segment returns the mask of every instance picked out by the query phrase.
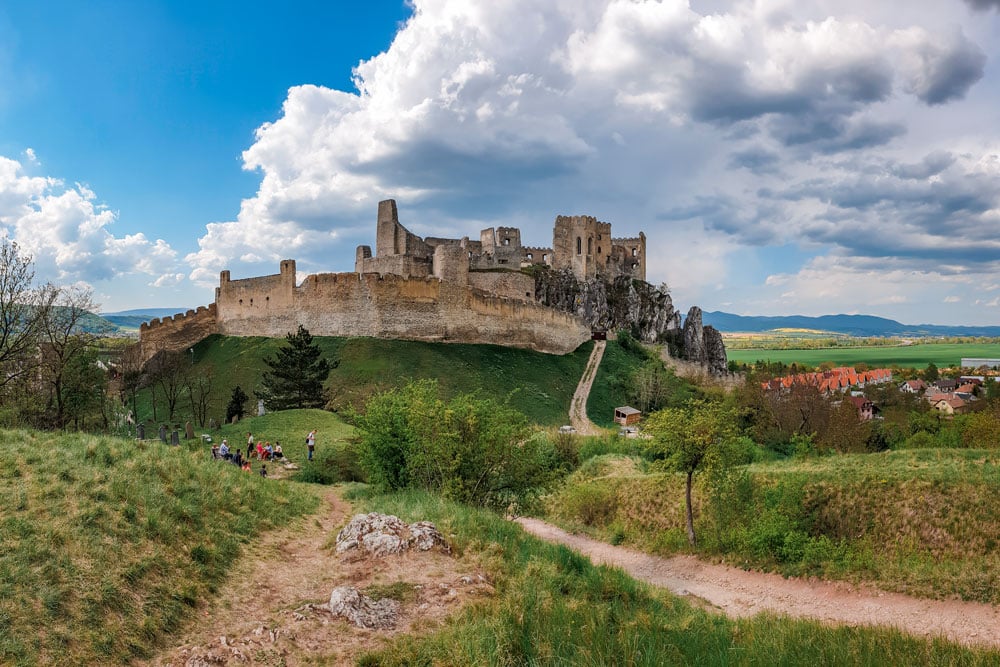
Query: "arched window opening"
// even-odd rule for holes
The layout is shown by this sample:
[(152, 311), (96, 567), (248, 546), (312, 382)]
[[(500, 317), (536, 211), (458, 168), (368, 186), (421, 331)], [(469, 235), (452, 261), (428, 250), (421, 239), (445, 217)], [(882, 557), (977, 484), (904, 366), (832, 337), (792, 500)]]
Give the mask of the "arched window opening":
[(576, 249), (577, 255), (581, 255), (582, 253), (582, 241), (581, 237), (577, 237)]
[(593, 237), (588, 237), (588, 244), (587, 248), (588, 250), (587, 254), (590, 255), (594, 254), (593, 253)]
[(636, 248), (632, 248), (632, 256), (635, 257), (637, 256), (637, 250)]

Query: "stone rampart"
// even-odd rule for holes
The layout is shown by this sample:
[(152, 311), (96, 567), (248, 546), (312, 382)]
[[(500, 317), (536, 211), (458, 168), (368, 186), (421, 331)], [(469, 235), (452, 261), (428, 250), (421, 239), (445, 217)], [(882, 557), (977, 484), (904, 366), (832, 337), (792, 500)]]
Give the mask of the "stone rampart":
[(572, 351), (590, 337), (590, 331), (581, 318), (520, 299), (491, 295), (469, 286), (441, 281), (435, 278), (410, 278), (387, 274), (328, 273), (308, 276), (300, 286), (288, 288), (286, 296), (255, 297), (253, 306), (248, 305), (249, 294), (221, 289), (218, 302), (218, 332), (226, 335), (281, 337), (303, 325), (314, 335), (345, 336), (366, 336), (430, 341), (495, 344), (527, 348), (549, 353), (564, 354)]
[(186, 350), (207, 336), (218, 332), (216, 304), (212, 304), (169, 317), (157, 318), (140, 326), (140, 348), (143, 361), (147, 361), (161, 350)]

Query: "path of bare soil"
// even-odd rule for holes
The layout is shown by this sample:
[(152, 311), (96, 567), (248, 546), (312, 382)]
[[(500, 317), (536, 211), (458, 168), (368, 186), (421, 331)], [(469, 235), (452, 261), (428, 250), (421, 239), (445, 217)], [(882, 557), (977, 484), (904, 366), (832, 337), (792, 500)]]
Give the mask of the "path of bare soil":
[[(309, 664), (342, 665), (353, 664), (360, 653), (379, 648), (401, 634), (432, 629), (470, 600), (494, 594), (488, 580), (469, 561), (433, 551), (380, 557), (335, 554), (335, 536), (349, 518), (350, 505), (339, 497), (337, 488), (326, 491), (319, 513), (295, 521), (287, 527), (270, 532), (232, 567), (233, 576), (208, 608), (198, 611), (200, 617), (191, 629), (168, 642), (168, 648), (147, 664), (158, 666), (205, 667), (211, 665), (298, 665)], [(403, 602), (397, 626), (391, 630), (361, 629), (319, 607), (328, 601), (332, 590), (345, 584), (363, 590), (373, 585), (385, 587), (401, 581), (410, 594)]]
[(579, 435), (600, 435), (603, 431), (587, 417), (586, 407), (592, 385), (595, 378), (606, 347), (606, 341), (596, 341), (586, 367), (573, 396), (569, 415), (571, 424)]
[(914, 635), (929, 636), (939, 635), (964, 645), (1000, 647), (1000, 607), (968, 602), (927, 600), (839, 583), (786, 579), (778, 575), (744, 570), (703, 562), (691, 556), (658, 557), (597, 541), (584, 536), (571, 534), (543, 521), (529, 518), (519, 518), (518, 522), (529, 532), (548, 541), (563, 544), (590, 558), (594, 563), (619, 567), (636, 579), (667, 589), (676, 594), (701, 598), (709, 609), (714, 609), (733, 617), (746, 617), (765, 611), (816, 620), (830, 624), (892, 626)]

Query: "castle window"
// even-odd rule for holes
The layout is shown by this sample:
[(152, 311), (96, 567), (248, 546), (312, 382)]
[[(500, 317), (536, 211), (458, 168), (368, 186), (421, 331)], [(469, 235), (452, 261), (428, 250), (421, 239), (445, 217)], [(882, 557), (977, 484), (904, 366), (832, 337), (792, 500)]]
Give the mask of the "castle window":
[(503, 245), (506, 246), (508, 246), (510, 241), (509, 238), (505, 238), (503, 241)]
[(588, 244), (587, 248), (588, 250), (587, 254), (590, 255), (594, 254), (593, 253), (593, 237), (588, 237)]
[(526, 256), (528, 260), (532, 260), (533, 258), (533, 254), (528, 252)]
[(637, 250), (636, 248), (632, 248), (632, 256), (635, 257), (637, 256)]
[(543, 254), (542, 259), (542, 261), (547, 263), (548, 261), (548, 256), (547, 254)]
[(602, 240), (602, 235), (600, 234), (597, 235), (597, 240)]
[(239, 301), (240, 306), (241, 305), (243, 305), (243, 301), (241, 298)]
[(581, 237), (577, 237), (577, 244), (576, 252), (577, 250), (577, 255), (581, 255), (582, 253), (582, 241)]
[(602, 254), (602, 251), (600, 246), (599, 245), (597, 249), (597, 253), (598, 255)]
[(250, 302), (251, 307), (253, 304), (253, 300), (251, 297)]
[(637, 263), (633, 263), (631, 268), (633, 269), (637, 268), (638, 264)]
[(525, 295), (528, 298), (532, 297), (530, 292), (526, 292)]

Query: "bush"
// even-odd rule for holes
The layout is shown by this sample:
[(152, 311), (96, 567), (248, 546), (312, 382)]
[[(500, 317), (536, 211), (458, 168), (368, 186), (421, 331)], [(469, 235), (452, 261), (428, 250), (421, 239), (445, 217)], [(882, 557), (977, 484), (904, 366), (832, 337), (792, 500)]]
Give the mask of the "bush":
[(504, 404), (463, 393), (446, 402), (439, 398), (437, 381), (421, 380), (374, 396), (367, 404), (365, 414), (356, 420), (362, 434), (359, 446), (359, 460), (370, 481), (380, 489), (391, 490), (413, 487), (431, 490), (453, 500), (500, 509), (525, 505), (551, 478), (552, 446), (545, 438), (531, 437), (531, 430), (524, 415)]
[(357, 444), (352, 442), (330, 448), (325, 448), (311, 461), (304, 462), (301, 469), (293, 477), (293, 481), (322, 484), (333, 484), (347, 482), (361, 482), (366, 481), (364, 472), (358, 460), (358, 451)]

